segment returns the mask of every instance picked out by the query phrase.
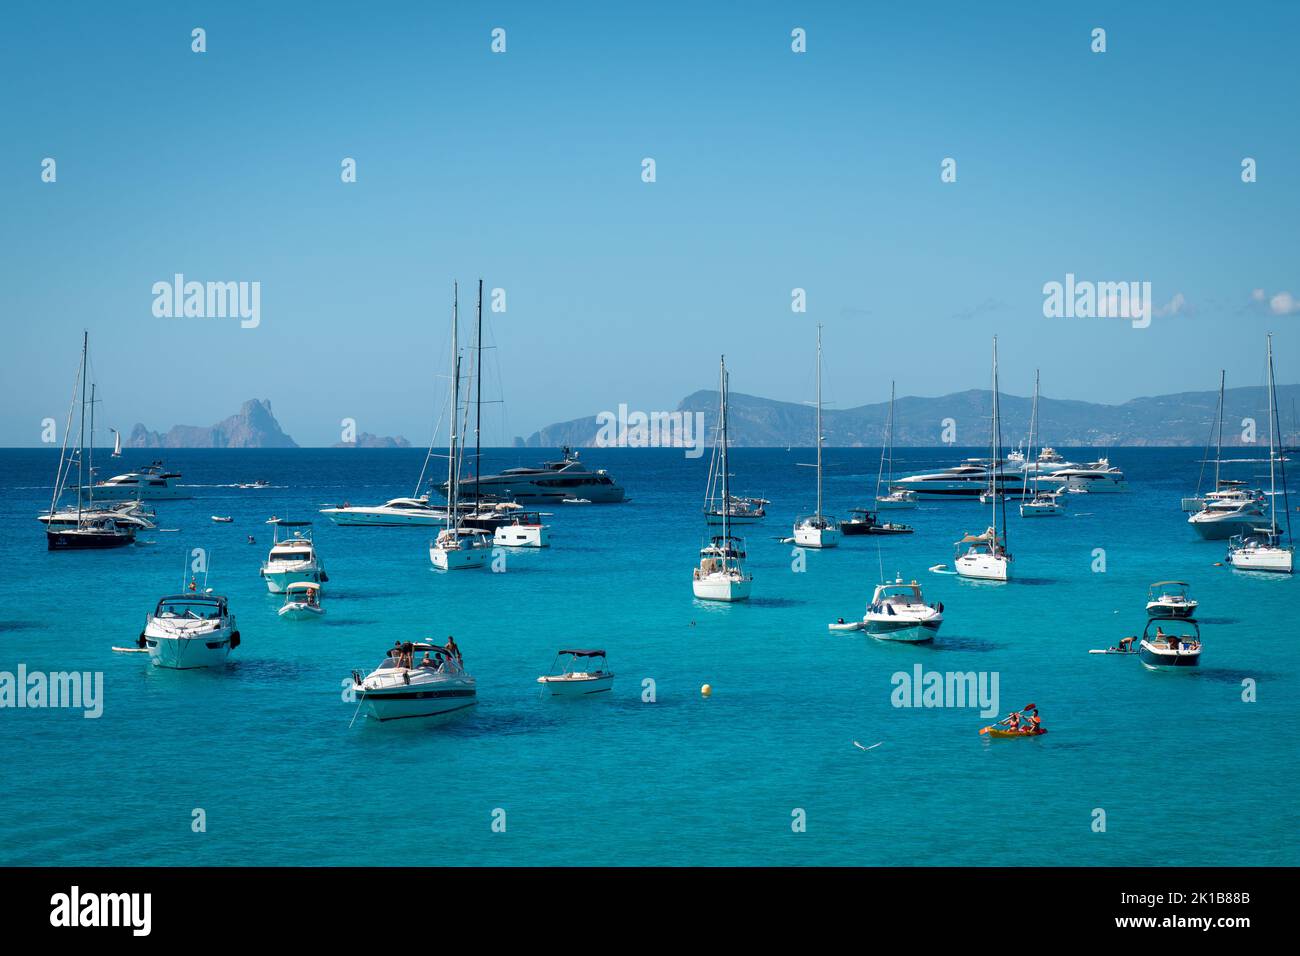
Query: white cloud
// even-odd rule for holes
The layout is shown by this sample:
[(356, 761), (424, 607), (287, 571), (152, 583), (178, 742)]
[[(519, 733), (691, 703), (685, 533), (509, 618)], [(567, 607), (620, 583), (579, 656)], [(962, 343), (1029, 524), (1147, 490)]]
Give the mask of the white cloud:
[(1288, 291), (1282, 291), (1273, 295), (1269, 300), (1269, 309), (1275, 315), (1289, 315), (1300, 311), (1300, 301)]
[(1154, 310), (1154, 314), (1158, 316), (1171, 316), (1181, 314), (1186, 306), (1186, 300), (1183, 293), (1177, 292), (1165, 305), (1158, 307)]

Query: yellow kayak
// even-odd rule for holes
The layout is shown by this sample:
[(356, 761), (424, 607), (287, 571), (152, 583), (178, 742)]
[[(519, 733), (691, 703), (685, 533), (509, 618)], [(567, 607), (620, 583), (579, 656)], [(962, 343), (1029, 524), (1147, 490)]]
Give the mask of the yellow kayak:
[(1040, 729), (1034, 732), (1025, 732), (1005, 730), (991, 727), (984, 729), (989, 737), (1004, 738), (1025, 738), (1042, 735), (1046, 733), (1046, 729)]

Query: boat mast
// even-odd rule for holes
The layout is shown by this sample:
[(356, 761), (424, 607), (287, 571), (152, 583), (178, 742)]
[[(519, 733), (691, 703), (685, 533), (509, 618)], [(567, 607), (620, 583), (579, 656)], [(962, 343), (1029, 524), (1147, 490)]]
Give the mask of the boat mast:
[[(1040, 378), (1040, 370), (1036, 369), (1034, 395), (1031, 413), (1031, 420), (1029, 432), (1029, 444), (1025, 460), (1025, 466), (1030, 468), (1030, 459), (1033, 458), (1033, 491), (1036, 498), (1039, 486), (1038, 482), (1039, 464), (1034, 452), (1035, 444), (1035, 432), (1037, 420)], [(1022, 503), (1024, 502), (1029, 485), (1022, 482)]]
[(723, 546), (724, 550), (723, 563), (725, 569), (725, 554), (731, 536), (730, 517), (729, 469), (728, 450), (728, 422), (727, 399), (728, 385), (725, 364), (725, 354), (720, 360), (721, 426), (721, 450), (720, 454), (722, 481)]
[[(1276, 387), (1271, 344), (1271, 333), (1268, 333), (1269, 374), (1271, 402), (1271, 418), (1276, 420), (1277, 434), (1279, 450), (1277, 457), (1277, 464), (1281, 471), (1282, 482), (1283, 508), (1286, 518), (1286, 525), (1288, 544), (1292, 545), (1292, 540), (1289, 499), (1285, 469), (1285, 455), (1282, 450), (1280, 414), (1277, 410)], [(1276, 489), (1275, 487), (1271, 509), (1273, 516), (1273, 531), (1276, 536), (1278, 532), (1276, 517)], [(1269, 441), (1272, 449), (1272, 433)], [(1271, 450), (1270, 459), (1274, 457)], [(1273, 466), (1271, 461), (1271, 475)]]
[(482, 363), (482, 301), (483, 281), (481, 277), (478, 286), (478, 296), (476, 326), (476, 336), (477, 340), (475, 357), (476, 399), (475, 422), (475, 452), (474, 465), (475, 487), (475, 512), (479, 510), (481, 462), (480, 428), (481, 424), (481, 390), (483, 374)]
[(90, 507), (93, 509), (94, 503), (93, 492), (95, 477), (95, 473), (93, 465), (93, 456), (95, 444), (95, 429), (94, 424), (96, 397), (96, 384), (92, 382), (90, 404), (90, 442), (88, 464), (90, 483), (87, 488)]
[(1273, 366), (1271, 333), (1267, 333), (1267, 342), (1269, 399), (1270, 489), (1270, 507), (1271, 529), (1272, 537), (1276, 539), (1278, 531), (1276, 500), (1276, 482), (1274, 430), (1276, 420), (1275, 411), (1275, 387)]
[(887, 418), (885, 440), (882, 444), (882, 453), (875, 494), (877, 504), (880, 498), (880, 492), (885, 466), (886, 448), (888, 448), (889, 469), (892, 475), (892, 436), (895, 393), (895, 382), (891, 380), (891, 396)]
[(1224, 409), (1226, 370), (1221, 369), (1221, 383), (1219, 393), (1218, 433), (1216, 447), (1214, 491), (1218, 491), (1220, 487), (1220, 479)]
[(816, 515), (820, 519), (822, 515), (822, 425), (821, 416), (822, 408), (821, 385), (821, 370), (822, 356), (821, 333), (822, 326), (818, 324), (817, 329), (817, 358), (816, 381), (816, 419), (817, 457), (816, 461), (817, 477), (817, 494)]
[(451, 343), (452, 369), (449, 413), (449, 447), (447, 529), (452, 531), (458, 514), (458, 478), (456, 462), (459, 368), (458, 341), (458, 284), (454, 282), (453, 301), (453, 325)]
[(83, 349), (81, 379), (81, 411), (79, 433), (77, 514), (78, 518), (77, 527), (81, 527), (82, 520), (83, 466), (85, 455), (85, 409), (86, 405), (85, 388), (88, 342), (88, 331), (83, 331)]
[[(997, 336), (993, 337), (993, 372), (992, 376), (993, 392), (993, 420), (992, 439), (993, 469), (993, 526), (995, 533), (998, 525), (998, 501), (1002, 493), (1002, 464), (1000, 458), (1000, 406), (997, 353)], [(1003, 507), (1002, 534), (1004, 550), (1006, 543), (1006, 515)]]

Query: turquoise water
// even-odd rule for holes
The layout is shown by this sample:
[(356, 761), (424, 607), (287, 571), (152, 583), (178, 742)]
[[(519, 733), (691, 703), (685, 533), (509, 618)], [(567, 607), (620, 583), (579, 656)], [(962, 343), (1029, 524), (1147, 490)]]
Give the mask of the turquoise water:
[[(411, 492), (423, 451), (176, 451), (167, 458), (198, 497), (157, 505), (162, 529), (120, 553), (47, 553), (35, 515), (46, 503), (57, 452), (0, 450), (0, 669), (103, 671), (106, 702), (98, 721), (64, 710), (1, 710), (0, 864), (969, 864), (1297, 864), (1297, 582), (1213, 567), (1225, 546), (1196, 540), (1178, 507), (1197, 482), (1199, 450), (1124, 449), (1112, 455), (1134, 487), (1129, 494), (1072, 496), (1068, 517), (1010, 521), (1016, 583), (985, 585), (925, 570), (952, 557), (953, 540), (988, 523), (978, 504), (936, 502), (896, 516), (918, 528), (912, 537), (846, 540), (840, 550), (808, 553), (805, 573), (792, 572), (791, 547), (775, 541), (814, 500), (807, 450), (738, 450), (733, 454), (738, 491), (772, 498), (768, 522), (747, 531), (755, 598), (746, 606), (704, 606), (690, 597), (707, 463), (667, 450), (587, 451), (629, 489), (630, 505), (559, 508), (549, 551), (511, 553), (506, 574), (433, 572), (423, 530), (317, 527), (317, 543), (331, 577), (321, 621), (283, 622), (256, 571), (270, 544), (269, 514), (299, 518), (343, 499), (359, 504)], [(479, 685), (480, 706), (446, 723), (356, 721), (340, 687), (352, 668), (373, 666), (395, 639), (455, 636)], [(178, 589), (185, 547), (212, 550), (211, 586), (229, 596), (244, 640), (224, 672), (168, 672), (108, 648), (132, 642), (158, 596)], [(894, 708), (890, 675), (919, 663), (927, 670), (997, 672), (1003, 713), (1035, 700), (1051, 733), (1041, 739), (992, 743), (976, 734), (988, 721), (975, 710)], [(1166, 577), (1189, 580), (1200, 603), (1205, 652), (1199, 674), (1150, 674), (1133, 659), (1087, 655), (1141, 629), (1147, 584)], [(859, 617), (882, 566), (922, 580), (928, 598), (946, 603), (946, 622), (934, 646), (895, 646), (825, 630), (830, 620)], [(568, 703), (539, 698), (536, 682), (561, 646), (604, 646), (618, 676), (611, 696)], [(827, 508), (845, 513), (874, 487), (878, 449), (830, 449)], [(910, 473), (979, 451), (905, 449), (898, 467)], [(540, 461), (545, 452), (495, 451), (501, 466)], [(264, 477), (276, 487), (254, 491), (227, 486)], [(1258, 702), (1242, 702), (1243, 679), (1258, 681)], [(193, 809), (206, 812), (206, 833), (191, 832)], [(642, 679), (655, 680), (656, 702), (642, 702)], [(1092, 832), (1094, 808), (1106, 811), (1106, 833)], [(806, 832), (791, 831), (794, 810), (806, 812)], [(1106, 573), (1093, 572), (1095, 548), (1105, 549)], [(494, 810), (505, 810), (505, 833), (492, 830)]]

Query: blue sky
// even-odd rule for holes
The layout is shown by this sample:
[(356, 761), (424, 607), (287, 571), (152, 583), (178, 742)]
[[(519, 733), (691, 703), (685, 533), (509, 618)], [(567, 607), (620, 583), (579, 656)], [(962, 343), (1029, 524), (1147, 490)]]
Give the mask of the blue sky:
[[(1300, 146), (1294, 42), (1300, 11), (1286, 3), (1011, 4), (701, 3), (80, 4), (8, 2), (0, 13), (0, 252), (4, 309), (0, 445), (36, 445), (42, 417), (64, 418), (81, 330), (88, 327), (105, 420), (119, 427), (214, 423), (250, 397), (269, 398), (284, 428), (302, 444), (332, 444), (346, 416), (362, 430), (424, 442), (443, 402), (451, 281), (460, 278), (465, 306), (479, 276), (507, 293), (507, 312), (491, 316), (488, 392), (505, 400), (486, 414), (489, 443), (606, 408), (670, 409), (691, 390), (713, 387), (718, 352), (727, 352), (734, 391), (796, 401), (812, 398), (814, 324), (825, 324), (827, 398), (841, 408), (886, 399), (891, 376), (902, 394), (936, 395), (986, 384), (989, 336), (1000, 334), (1004, 389), (1027, 395), (1039, 366), (1046, 396), (1103, 401), (1214, 387), (1224, 365), (1230, 386), (1262, 382), (1263, 332), (1275, 331), (1280, 381), (1300, 379), (1300, 319), (1283, 294), (1300, 299)], [(1182, 302), (1142, 330), (1113, 319), (1044, 319), (1042, 286), (1069, 273), (1095, 281), (1150, 280), (1157, 307)], [(152, 284), (180, 272), (195, 280), (261, 282), (261, 326), (244, 330), (233, 320), (154, 317)], [(342, 158), (357, 159), (358, 183), (340, 183)], [(807, 29), (808, 53), (790, 52), (792, 28)], [(807, 289), (808, 313), (790, 312), (793, 287)], [(1242, 157), (1257, 159), (1258, 182), (1241, 183)], [(1090, 30), (1107, 29), (1107, 53), (1090, 52)], [(193, 27), (206, 28), (208, 53), (190, 52)], [(40, 182), (42, 158), (57, 159), (57, 183)], [(944, 157), (957, 159), (957, 183), (939, 182)], [(490, 52), (492, 28), (506, 29), (507, 53)], [(642, 158), (656, 159), (657, 182), (641, 182)]]

